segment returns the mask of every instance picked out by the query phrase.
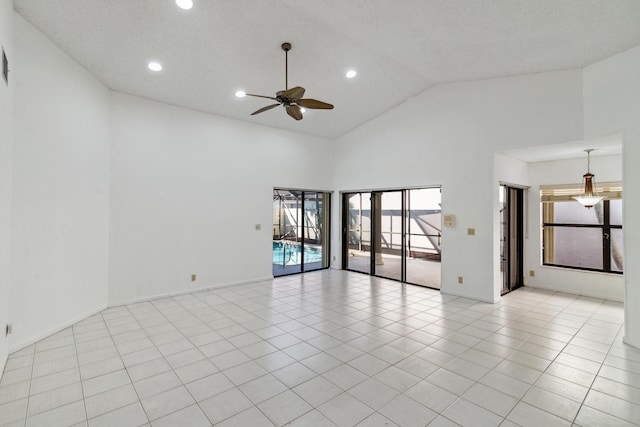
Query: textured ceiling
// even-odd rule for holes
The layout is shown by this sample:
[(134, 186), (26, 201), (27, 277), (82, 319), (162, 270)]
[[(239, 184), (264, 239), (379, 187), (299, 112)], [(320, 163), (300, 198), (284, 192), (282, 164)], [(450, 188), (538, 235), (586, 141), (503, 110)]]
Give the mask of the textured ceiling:
[(526, 162), (531, 163), (580, 158), (586, 159), (585, 149), (592, 149), (591, 157), (622, 155), (622, 134), (613, 134), (604, 137), (588, 140), (549, 145), (537, 146), (505, 151), (500, 153)]
[[(112, 90), (245, 121), (326, 137), (337, 137), (438, 83), (581, 67), (640, 44), (640, 0), (232, 0), (194, 0), (195, 7), (187, 12), (178, 8), (173, 0), (14, 0), (14, 9)], [(271, 102), (262, 98), (235, 98), (236, 89), (271, 96), (284, 88), (284, 54), (279, 45), (286, 40), (294, 45), (289, 55), (289, 86), (305, 86), (306, 96), (335, 104), (334, 111), (310, 110), (299, 123), (277, 108), (253, 117), (250, 113)], [(145, 66), (150, 59), (158, 59), (166, 69), (155, 76)], [(356, 68), (359, 76), (348, 81), (344, 74), (348, 68)]]

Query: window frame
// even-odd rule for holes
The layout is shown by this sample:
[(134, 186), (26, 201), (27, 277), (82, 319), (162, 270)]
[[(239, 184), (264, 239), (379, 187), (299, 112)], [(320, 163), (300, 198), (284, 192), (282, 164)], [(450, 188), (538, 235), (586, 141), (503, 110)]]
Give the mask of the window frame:
[[(548, 220), (553, 218), (553, 207), (555, 203), (578, 203), (567, 201), (566, 196), (554, 198), (553, 196), (542, 196), (541, 200), (542, 246), (542, 265), (569, 269), (622, 275), (624, 272), (624, 264), (621, 271), (617, 270), (612, 270), (611, 265), (612, 254), (611, 235), (611, 231), (615, 229), (623, 230), (623, 225), (611, 224), (610, 207), (610, 199), (605, 199), (599, 202), (603, 204), (603, 224), (556, 223)], [(547, 262), (548, 258), (554, 256), (548, 252), (553, 252), (553, 241), (554, 227), (586, 228), (589, 229), (600, 229), (602, 234), (602, 269), (597, 268), (583, 267)], [(622, 199), (621, 191), (616, 193), (615, 199)]]

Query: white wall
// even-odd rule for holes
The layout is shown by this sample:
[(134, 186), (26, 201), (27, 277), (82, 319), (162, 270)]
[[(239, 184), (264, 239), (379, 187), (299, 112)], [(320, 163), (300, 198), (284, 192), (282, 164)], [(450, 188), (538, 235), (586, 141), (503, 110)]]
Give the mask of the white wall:
[[(328, 190), (331, 186), (332, 141), (255, 125), (114, 93), (112, 103), (110, 282), (109, 302), (113, 304), (212, 286), (271, 278), (272, 191), (274, 187)], [(262, 231), (256, 231), (254, 224), (262, 224)], [(191, 274), (196, 274), (197, 280), (191, 283)]]
[[(456, 227), (443, 229), (442, 291), (486, 301), (498, 301), (499, 291), (495, 268), (497, 240), (494, 235), (498, 212), (497, 205), (498, 187), (494, 173), (494, 152), (510, 148), (540, 145), (582, 139), (582, 87), (581, 70), (566, 71), (443, 85), (432, 88), (351, 132), (337, 141), (334, 162), (334, 188), (338, 191), (442, 184), (442, 213), (456, 214)], [(334, 220), (334, 243), (332, 253), (339, 254), (339, 224)], [(467, 236), (467, 228), (475, 228), (476, 236)], [(464, 285), (457, 285), (457, 276), (464, 276)], [(338, 207), (334, 211), (334, 218), (338, 218)]]
[(640, 257), (640, 184), (640, 169), (638, 165), (640, 156), (640, 46), (587, 67), (584, 71), (584, 132), (586, 138), (594, 138), (622, 131), (623, 137), (624, 227), (624, 252), (627, 262), (625, 266), (625, 341), (640, 348), (640, 265), (637, 261)]
[[(586, 154), (584, 159), (563, 160), (534, 163), (529, 165), (531, 188), (529, 195), (529, 238), (526, 242), (526, 256), (525, 273), (527, 286), (539, 287), (559, 291), (618, 301), (624, 301), (624, 277), (620, 275), (572, 270), (546, 266), (542, 266), (541, 253), (541, 232), (540, 185), (569, 184), (577, 184), (586, 170)], [(591, 171), (596, 175), (596, 182), (622, 181), (622, 156), (593, 156), (591, 160)], [(535, 277), (527, 276), (530, 269), (535, 271)], [(625, 271), (628, 267), (629, 261), (625, 265)]]
[(106, 306), (107, 299), (108, 271), (109, 153), (109, 91), (100, 83), (16, 13), (14, 19), (14, 36), (15, 58), (12, 76), (15, 81), (14, 112), (13, 211), (10, 305), (10, 317), (15, 332), (10, 338), (10, 348), (16, 349)]
[[(0, 77), (0, 378), (3, 372), (8, 353), (8, 341), (4, 332), (5, 326), (9, 321), (10, 248), (11, 225), (12, 171), (13, 123), (13, 75), (11, 73), (8, 86)], [(0, 46), (5, 50), (11, 68), (13, 65), (13, 36), (12, 27), (13, 13), (11, 0), (0, 0)]]

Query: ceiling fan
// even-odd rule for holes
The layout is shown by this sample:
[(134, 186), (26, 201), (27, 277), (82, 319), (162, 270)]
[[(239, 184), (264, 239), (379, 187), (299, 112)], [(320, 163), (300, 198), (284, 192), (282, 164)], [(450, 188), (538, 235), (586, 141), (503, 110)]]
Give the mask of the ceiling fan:
[(279, 102), (265, 107), (264, 107), (250, 114), (255, 115), (271, 109), (281, 105), (286, 109), (287, 114), (296, 120), (301, 120), (303, 116), (301, 108), (314, 109), (333, 109), (334, 105), (309, 98), (302, 98), (305, 92), (305, 88), (297, 86), (288, 90), (288, 53), (292, 46), (287, 41), (280, 46), (285, 52), (285, 90), (277, 92), (275, 97), (251, 94), (245, 95), (269, 99)]

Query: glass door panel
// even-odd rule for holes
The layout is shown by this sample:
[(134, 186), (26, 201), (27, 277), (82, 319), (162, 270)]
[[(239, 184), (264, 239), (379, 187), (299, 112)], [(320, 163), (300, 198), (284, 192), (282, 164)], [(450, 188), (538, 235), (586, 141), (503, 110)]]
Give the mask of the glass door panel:
[(374, 215), (373, 250), (375, 255), (374, 270), (373, 274), (377, 276), (398, 280), (402, 280), (402, 259), (403, 237), (404, 231), (402, 217), (403, 208), (402, 201), (403, 195), (402, 191), (394, 191), (390, 192), (372, 192)]
[(407, 191), (407, 213), (406, 262), (405, 267), (407, 273), (405, 282), (439, 289), (441, 284), (441, 193), (440, 188), (427, 188), (423, 189), (412, 189)]
[(273, 275), (278, 276), (287, 274), (298, 273), (302, 272), (302, 260), (300, 246), (302, 203), (301, 193), (287, 190), (274, 190), (273, 199), (273, 234), (272, 265)]
[(352, 193), (344, 195), (344, 199), (343, 206), (345, 210), (345, 232), (343, 258), (343, 268), (364, 273), (370, 274), (371, 270), (371, 193)]
[(316, 270), (328, 267), (329, 256), (328, 249), (328, 240), (323, 237), (327, 229), (328, 216), (324, 215), (327, 211), (329, 193), (315, 192), (304, 192), (303, 238), (304, 270), (309, 271)]

